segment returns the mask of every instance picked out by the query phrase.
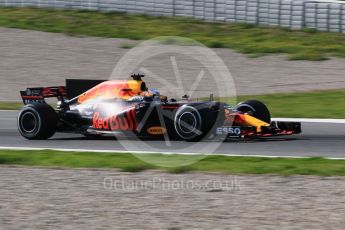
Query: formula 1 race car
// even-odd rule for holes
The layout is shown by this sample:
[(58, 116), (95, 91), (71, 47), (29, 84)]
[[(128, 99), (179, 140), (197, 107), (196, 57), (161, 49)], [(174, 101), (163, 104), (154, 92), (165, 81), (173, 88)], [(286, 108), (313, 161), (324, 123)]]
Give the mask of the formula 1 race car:
[[(110, 81), (90, 80), (80, 80), (70, 79), (66, 80), (66, 86), (29, 88), (20, 92), (24, 105), (18, 116), (18, 129), (21, 135), (28, 139), (47, 139), (51, 137), (57, 132), (69, 132), (78, 133), (92, 137), (119, 133), (127, 135), (134, 135), (142, 139), (159, 138), (165, 138), (189, 141), (199, 141), (205, 138), (214, 138), (218, 137), (229, 138), (237, 138), (262, 137), (297, 134), (301, 132), (301, 124), (294, 122), (271, 122), (270, 113), (264, 104), (255, 100), (246, 101), (234, 106), (212, 100), (199, 102), (191, 101), (186, 94), (181, 100), (169, 99), (161, 94), (156, 90), (149, 90), (142, 78), (143, 74), (133, 74), (131, 80), (114, 80)], [(50, 97), (56, 97), (58, 102), (55, 110), (44, 100)]]

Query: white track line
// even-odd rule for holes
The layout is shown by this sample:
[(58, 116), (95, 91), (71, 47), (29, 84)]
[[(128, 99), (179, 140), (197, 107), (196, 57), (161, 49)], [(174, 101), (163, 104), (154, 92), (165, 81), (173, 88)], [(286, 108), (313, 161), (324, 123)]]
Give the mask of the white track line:
[(345, 119), (323, 119), (305, 118), (272, 118), (273, 121), (279, 121), (296, 122), (314, 123), (330, 123), (341, 124), (345, 124)]
[[(12, 147), (0, 146), (0, 150), (30, 150), (34, 151), (35, 149), (36, 151), (43, 150), (50, 150), (66, 152), (85, 152), (106, 153), (112, 154), (114, 153), (118, 153), (145, 154), (152, 154), (173, 155), (195, 155), (216, 156), (237, 157), (247, 157), (268, 158), (281, 158), (302, 159), (310, 158), (313, 156), (287, 156), (281, 155), (283, 156), (265, 155), (248, 155), (232, 154), (210, 153), (212, 154), (194, 153), (187, 153), (169, 152), (165, 152), (143, 151), (135, 151), (113, 150), (100, 150), (80, 149), (50, 148), (22, 147)], [(336, 160), (345, 160), (345, 156), (344, 158), (340, 157), (321, 157), (325, 159)]]

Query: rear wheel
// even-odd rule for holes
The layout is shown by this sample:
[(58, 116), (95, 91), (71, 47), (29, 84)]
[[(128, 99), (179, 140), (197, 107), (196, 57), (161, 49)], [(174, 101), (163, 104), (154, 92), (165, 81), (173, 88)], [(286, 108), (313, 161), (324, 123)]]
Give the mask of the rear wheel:
[(50, 106), (46, 104), (30, 104), (23, 107), (18, 116), (17, 123), (18, 129), (21, 135), (26, 138), (32, 140), (38, 140), (47, 139), (54, 135), (56, 131), (58, 118), (56, 113), (54, 109)]
[(239, 112), (247, 113), (267, 123), (270, 123), (271, 119), (271, 116), (269, 111), (265, 104), (259, 101), (255, 100), (247, 100), (249, 101), (242, 102), (237, 105), (236, 110), (241, 111)]

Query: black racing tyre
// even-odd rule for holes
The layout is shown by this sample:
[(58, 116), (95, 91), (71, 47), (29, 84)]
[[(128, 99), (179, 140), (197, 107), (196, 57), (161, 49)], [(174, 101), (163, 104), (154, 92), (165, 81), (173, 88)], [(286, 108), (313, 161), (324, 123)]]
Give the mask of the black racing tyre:
[(240, 103), (237, 105), (236, 110), (241, 112), (250, 114), (255, 117), (267, 123), (270, 123), (271, 119), (271, 116), (269, 111), (266, 105), (263, 103), (259, 101), (255, 100), (249, 100)]
[(205, 109), (201, 110), (194, 107), (190, 105), (185, 105), (180, 107), (176, 113), (174, 119), (174, 124), (175, 130), (178, 136), (184, 140), (193, 142), (195, 141), (199, 141), (203, 138), (209, 134), (210, 129), (212, 126), (211, 120), (209, 115), (209, 119), (206, 119), (207, 115), (209, 111)]
[(31, 140), (40, 140), (47, 139), (54, 135), (56, 131), (57, 127), (57, 123), (58, 119), (56, 111), (50, 106), (47, 104), (30, 104), (23, 107), (18, 116), (17, 123), (18, 129), (21, 135), (25, 138)]

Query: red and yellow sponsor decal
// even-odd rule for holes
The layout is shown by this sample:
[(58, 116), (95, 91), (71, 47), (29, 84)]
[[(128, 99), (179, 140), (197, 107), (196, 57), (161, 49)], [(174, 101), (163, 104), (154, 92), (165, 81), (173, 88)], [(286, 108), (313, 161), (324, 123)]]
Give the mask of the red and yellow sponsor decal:
[(110, 116), (111, 117), (102, 117), (99, 112), (95, 112), (93, 116), (92, 122), (92, 126), (96, 129), (106, 130), (117, 131), (128, 131), (132, 130), (133, 131), (137, 129), (137, 125), (135, 117), (135, 110), (134, 109), (130, 110), (129, 110), (123, 114)]
[(155, 127), (151, 127), (147, 129), (147, 132), (152, 135), (160, 135), (165, 134), (167, 130), (166, 129), (166, 128), (158, 126), (153, 126)]
[(78, 97), (78, 103), (83, 103), (95, 98), (110, 99), (116, 98), (123, 99), (128, 99), (133, 96), (138, 95), (141, 91), (141, 87), (142, 81), (130, 80), (115, 80), (113, 81), (107, 81), (100, 84), (89, 90), (83, 94)]

